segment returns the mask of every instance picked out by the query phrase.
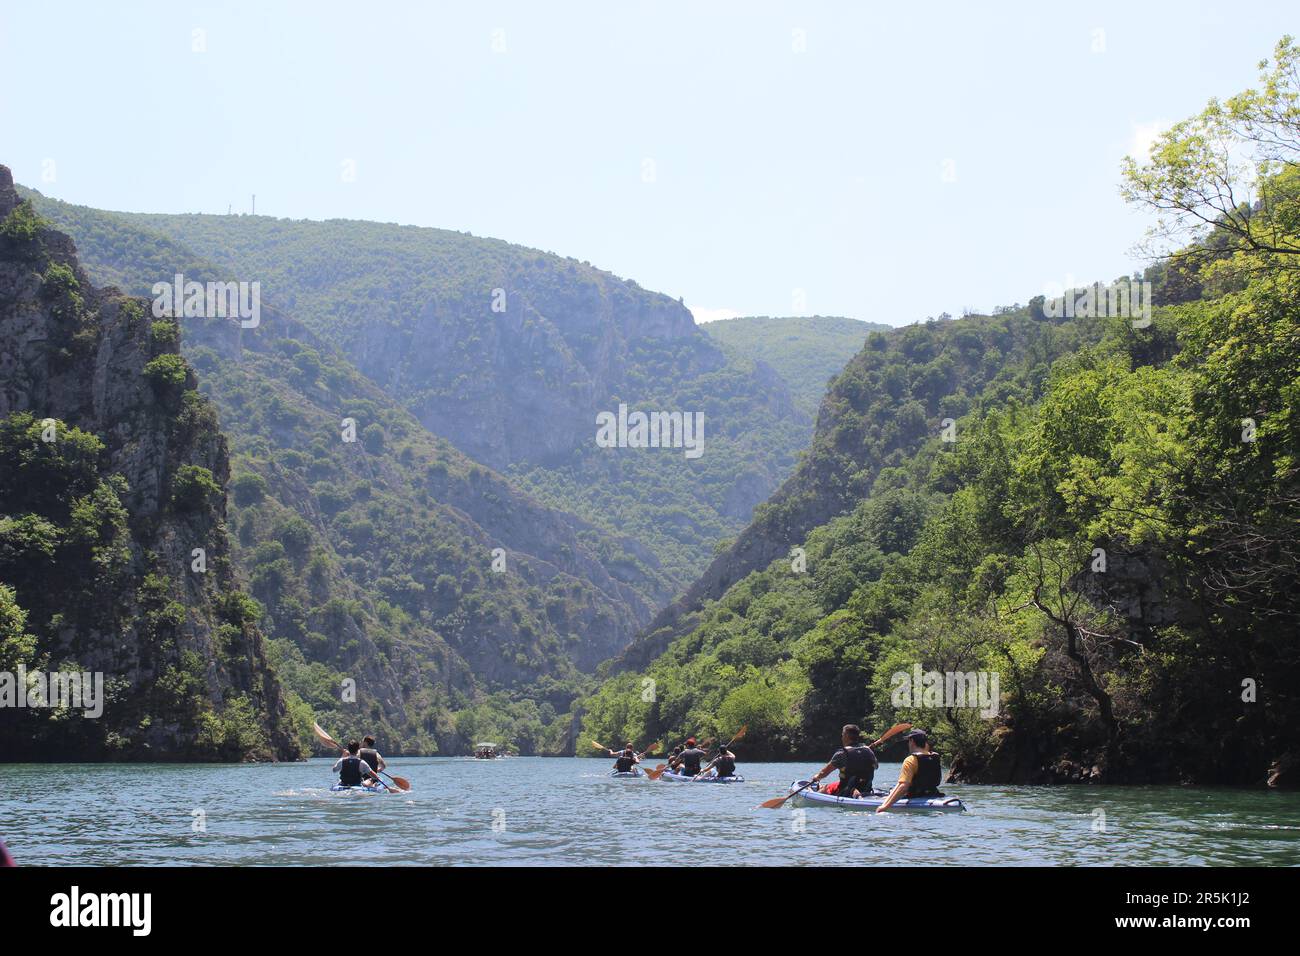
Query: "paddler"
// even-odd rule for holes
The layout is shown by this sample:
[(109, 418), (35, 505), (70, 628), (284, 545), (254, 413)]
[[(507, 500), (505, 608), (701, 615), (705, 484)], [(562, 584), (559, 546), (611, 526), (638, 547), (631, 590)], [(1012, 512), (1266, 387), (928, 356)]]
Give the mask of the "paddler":
[[(615, 772), (622, 773), (632, 772), (640, 761), (640, 759), (634, 750), (631, 742), (627, 742), (622, 752), (618, 754), (614, 768)], [(609, 751), (611, 756), (615, 755), (615, 751)]]
[(875, 812), (885, 812), (899, 799), (915, 797), (941, 797), (945, 795), (938, 789), (942, 773), (940, 756), (931, 751), (927, 734), (921, 730), (912, 730), (904, 736), (908, 743), (909, 753), (902, 766), (898, 782)]
[(872, 793), (874, 774), (879, 762), (873, 750), (862, 742), (862, 731), (855, 723), (842, 727), (842, 747), (834, 753), (829, 763), (810, 778), (815, 783), (826, 777), (834, 770), (839, 770), (839, 780), (825, 788), (821, 788), (819, 792), (842, 797), (856, 797)]
[(700, 773), (701, 765), (707, 758), (707, 753), (698, 747), (695, 737), (689, 737), (686, 742), (686, 747), (677, 757), (672, 766), (677, 773), (694, 777)]
[(339, 784), (346, 787), (369, 786), (364, 782), (366, 777), (372, 777), (376, 782), (380, 782), (378, 778), (366, 763), (358, 755), (361, 746), (360, 742), (353, 740), (347, 746), (347, 754), (340, 757), (333, 766), (333, 772), (339, 773)]
[(376, 775), (378, 771), (386, 770), (386, 763), (382, 757), (375, 748), (375, 737), (366, 735), (363, 739), (358, 755)]
[(713, 773), (720, 778), (735, 776), (736, 764), (735, 756), (725, 743), (720, 748), (719, 753), (713, 762)]

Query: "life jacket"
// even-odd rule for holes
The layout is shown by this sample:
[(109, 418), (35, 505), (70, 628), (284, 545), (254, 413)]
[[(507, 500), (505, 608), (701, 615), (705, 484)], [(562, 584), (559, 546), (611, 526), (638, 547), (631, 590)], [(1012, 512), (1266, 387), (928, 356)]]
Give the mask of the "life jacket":
[(715, 769), (719, 777), (726, 777), (734, 775), (736, 766), (735, 759), (729, 756), (723, 756), (718, 758), (715, 764)]
[(879, 762), (871, 748), (863, 744), (842, 748), (843, 764), (840, 768), (840, 794), (851, 797), (853, 788), (864, 792), (873, 789), (874, 774)]
[(700, 772), (702, 762), (707, 755), (704, 751), (697, 748), (691, 748), (682, 752), (680, 758), (681, 764), (678, 770), (682, 773), (694, 776)]
[(942, 795), (939, 790), (942, 774), (940, 755), (932, 753), (918, 753), (913, 755), (917, 760), (918, 766), (908, 790), (907, 797), (918, 797)]
[(344, 786), (360, 786), (362, 782), (362, 760), (356, 756), (350, 755), (343, 758), (340, 768), (340, 784)]
[(358, 756), (368, 764), (371, 770), (378, 771), (379, 767), (379, 755), (376, 749), (369, 748), (360, 748)]
[(633, 757), (625, 755), (621, 755), (616, 759), (615, 772), (629, 772), (633, 770), (635, 766), (635, 761)]

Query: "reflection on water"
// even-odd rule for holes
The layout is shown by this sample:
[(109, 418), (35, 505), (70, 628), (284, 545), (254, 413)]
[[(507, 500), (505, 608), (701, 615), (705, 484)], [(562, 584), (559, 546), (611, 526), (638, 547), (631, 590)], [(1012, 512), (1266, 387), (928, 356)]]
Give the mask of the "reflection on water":
[[(742, 764), (748, 783), (731, 786), (699, 786), (607, 777), (607, 760), (520, 758), (486, 761), (462, 758), (395, 759), (394, 770), (412, 780), (411, 794), (382, 796), (331, 792), (330, 760), (278, 765), (9, 765), (0, 788), (0, 832), (20, 864), (146, 865), (511, 864), (538, 865), (595, 864), (995, 865), (1014, 864), (1113, 865), (1300, 865), (1300, 794), (1185, 787), (1061, 787), (945, 786), (971, 806), (968, 814), (868, 814), (817, 808), (773, 811), (754, 808), (812, 769), (802, 764)], [(884, 764), (876, 781), (892, 784), (899, 765)], [(715, 843), (726, 847), (724, 859), (700, 846)]]

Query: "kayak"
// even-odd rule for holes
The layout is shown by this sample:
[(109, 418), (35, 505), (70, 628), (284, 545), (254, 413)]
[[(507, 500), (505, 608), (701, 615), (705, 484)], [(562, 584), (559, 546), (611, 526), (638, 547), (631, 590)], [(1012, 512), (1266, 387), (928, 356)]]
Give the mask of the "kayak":
[(665, 771), (659, 779), (677, 782), (700, 783), (719, 783), (724, 784), (745, 782), (745, 778), (741, 775), (732, 775), (724, 777), (710, 776), (698, 778), (688, 774), (680, 774), (670, 771)]
[(644, 772), (638, 768), (631, 771), (610, 771), (609, 776), (616, 778), (631, 778), (644, 776)]
[(337, 784), (331, 787), (331, 791), (336, 792), (352, 792), (370, 794), (390, 793), (390, 790), (384, 787), (350, 786), (346, 786)]
[[(882, 791), (874, 791), (871, 797), (851, 798), (824, 794), (810, 788), (799, 793), (793, 800), (795, 805), (837, 807), (847, 810), (859, 810), (874, 811), (883, 803), (888, 794)], [(928, 811), (961, 812), (967, 809), (960, 799), (953, 797), (901, 798), (891, 806), (889, 811)], [(792, 792), (806, 784), (807, 780), (798, 780), (790, 786)]]

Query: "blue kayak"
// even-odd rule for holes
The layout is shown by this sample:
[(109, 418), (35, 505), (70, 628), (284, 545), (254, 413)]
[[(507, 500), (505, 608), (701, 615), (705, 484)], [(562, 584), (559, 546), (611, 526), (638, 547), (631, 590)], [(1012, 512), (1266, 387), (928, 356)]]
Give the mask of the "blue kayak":
[(388, 788), (376, 786), (346, 786), (337, 784), (330, 788), (334, 792), (346, 792), (370, 794), (380, 794), (392, 792)]
[[(873, 791), (871, 796), (855, 798), (824, 794), (810, 787), (800, 793), (791, 800), (795, 805), (836, 807), (847, 810), (874, 811), (883, 803), (888, 794), (882, 791)], [(924, 811), (961, 812), (967, 809), (960, 799), (953, 797), (919, 797), (900, 799), (893, 804), (888, 812), (899, 811)], [(791, 785), (792, 792), (806, 784), (808, 780), (798, 780)]]
[(616, 770), (610, 771), (609, 776), (616, 778), (632, 778), (644, 776), (644, 772), (638, 768), (631, 771), (625, 771), (621, 772)]

